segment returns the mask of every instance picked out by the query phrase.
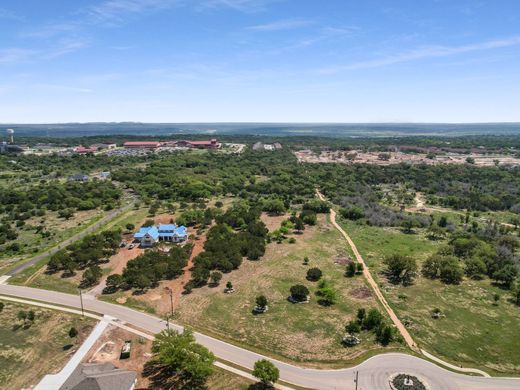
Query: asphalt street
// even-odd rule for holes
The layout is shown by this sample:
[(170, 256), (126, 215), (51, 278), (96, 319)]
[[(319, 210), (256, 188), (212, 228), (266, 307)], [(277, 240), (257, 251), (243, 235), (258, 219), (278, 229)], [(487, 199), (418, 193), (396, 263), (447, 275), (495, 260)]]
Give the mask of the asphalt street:
[[(334, 389), (355, 390), (354, 378), (357, 370), (359, 374), (358, 390), (384, 390), (389, 389), (388, 380), (392, 374), (404, 372), (421, 377), (427, 382), (430, 390), (520, 390), (520, 378), (511, 379), (501, 378), (489, 378), (463, 375), (446, 370), (425, 360), (405, 354), (393, 353), (378, 355), (367, 360), (356, 367), (334, 370), (325, 370), (304, 368), (278, 361), (214, 338), (199, 333), (195, 333), (198, 342), (210, 349), (217, 357), (243, 367), (251, 369), (256, 361), (263, 358), (267, 358), (277, 365), (280, 370), (280, 378), (286, 382), (301, 386), (319, 389)], [(126, 307), (97, 300), (89, 296), (84, 296), (83, 302), (86, 310), (114, 317), (127, 324), (151, 333), (156, 333), (166, 328), (165, 321), (157, 317), (136, 311)], [(57, 292), (20, 286), (0, 284), (0, 294), (41, 301), (80, 309), (80, 301), (79, 296)], [(183, 330), (179, 325), (170, 324), (174, 329)]]

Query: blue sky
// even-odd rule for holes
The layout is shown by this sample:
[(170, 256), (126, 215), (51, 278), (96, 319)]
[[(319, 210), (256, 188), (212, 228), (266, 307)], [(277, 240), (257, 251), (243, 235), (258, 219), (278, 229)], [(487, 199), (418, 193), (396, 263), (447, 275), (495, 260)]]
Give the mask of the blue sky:
[(520, 0), (357, 0), (1, 0), (0, 8), (0, 122), (32, 123), (114, 121), (175, 122), (484, 122), (520, 121)]

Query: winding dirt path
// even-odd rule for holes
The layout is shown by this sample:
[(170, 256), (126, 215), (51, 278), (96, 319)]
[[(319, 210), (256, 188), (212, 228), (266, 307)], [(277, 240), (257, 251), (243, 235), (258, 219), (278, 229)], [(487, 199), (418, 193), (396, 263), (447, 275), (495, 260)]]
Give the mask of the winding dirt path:
[[(363, 265), (363, 274), (373, 290), (376, 296), (390, 317), (392, 321), (403, 337), (409, 347), (416, 352), (420, 353), (420, 350), (410, 334), (389, 305), (376, 282), (371, 275), (370, 271), (359, 252), (356, 246), (350, 237), (336, 221), (336, 212), (332, 207), (330, 210), (330, 219), (332, 224), (342, 235), (346, 240), (351, 248), (356, 258), (356, 261)], [(315, 191), (320, 200), (325, 201), (325, 197), (317, 190)]]

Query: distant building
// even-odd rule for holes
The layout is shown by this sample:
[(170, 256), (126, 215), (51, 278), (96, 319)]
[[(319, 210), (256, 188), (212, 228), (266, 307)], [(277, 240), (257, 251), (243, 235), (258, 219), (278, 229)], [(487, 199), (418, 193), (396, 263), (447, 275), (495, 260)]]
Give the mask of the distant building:
[(217, 149), (221, 147), (221, 145), (218, 141), (217, 139), (210, 139), (212, 140), (194, 141), (185, 140), (173, 141), (169, 142), (168, 144), (172, 146), (183, 147), (203, 149)]
[(126, 148), (147, 149), (155, 149), (161, 146), (160, 142), (139, 141), (132, 141), (130, 142), (125, 142), (123, 146)]
[(12, 144), (8, 144), (7, 142), (1, 142), (0, 145), (0, 153), (20, 153), (24, 151), (24, 150), (21, 146)]
[(76, 182), (74, 181), (81, 182), (85, 182), (89, 180), (89, 176), (84, 174), (76, 174), (68, 177), (68, 181), (71, 182)]
[(139, 231), (134, 234), (134, 239), (140, 243), (141, 247), (152, 247), (156, 243), (160, 241), (173, 242), (177, 243), (185, 241), (188, 237), (187, 228), (184, 226), (178, 226), (175, 224), (160, 224), (157, 226), (141, 227)]
[(282, 145), (279, 143), (277, 142), (273, 144), (274, 148), (277, 150), (278, 150), (282, 149)]
[(99, 178), (104, 180), (110, 178), (111, 174), (111, 173), (107, 171), (105, 172), (100, 172), (98, 176), (99, 176)]
[(117, 368), (111, 363), (81, 363), (77, 367), (59, 389), (62, 390), (133, 390), (137, 381), (137, 373), (126, 369)]
[(73, 149), (74, 152), (79, 154), (92, 153), (96, 152), (99, 150), (95, 147), (85, 147), (80, 145), (80, 146), (77, 147)]
[(118, 146), (114, 143), (97, 143), (90, 146), (95, 148), (98, 150), (110, 150), (118, 148), (116, 147)]

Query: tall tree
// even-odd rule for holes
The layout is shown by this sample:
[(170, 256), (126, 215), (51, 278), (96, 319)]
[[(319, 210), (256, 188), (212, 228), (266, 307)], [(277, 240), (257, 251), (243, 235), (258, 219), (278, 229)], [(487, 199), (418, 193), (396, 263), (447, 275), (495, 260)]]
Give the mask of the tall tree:
[(196, 342), (192, 332), (186, 329), (182, 334), (172, 329), (168, 329), (163, 331), (157, 335), (152, 346), (153, 359), (145, 367), (144, 374), (150, 378), (152, 382), (157, 388), (166, 389), (180, 389), (184, 390), (201, 389), (205, 388), (206, 381), (213, 371), (213, 364), (215, 360), (215, 356), (206, 348)]

